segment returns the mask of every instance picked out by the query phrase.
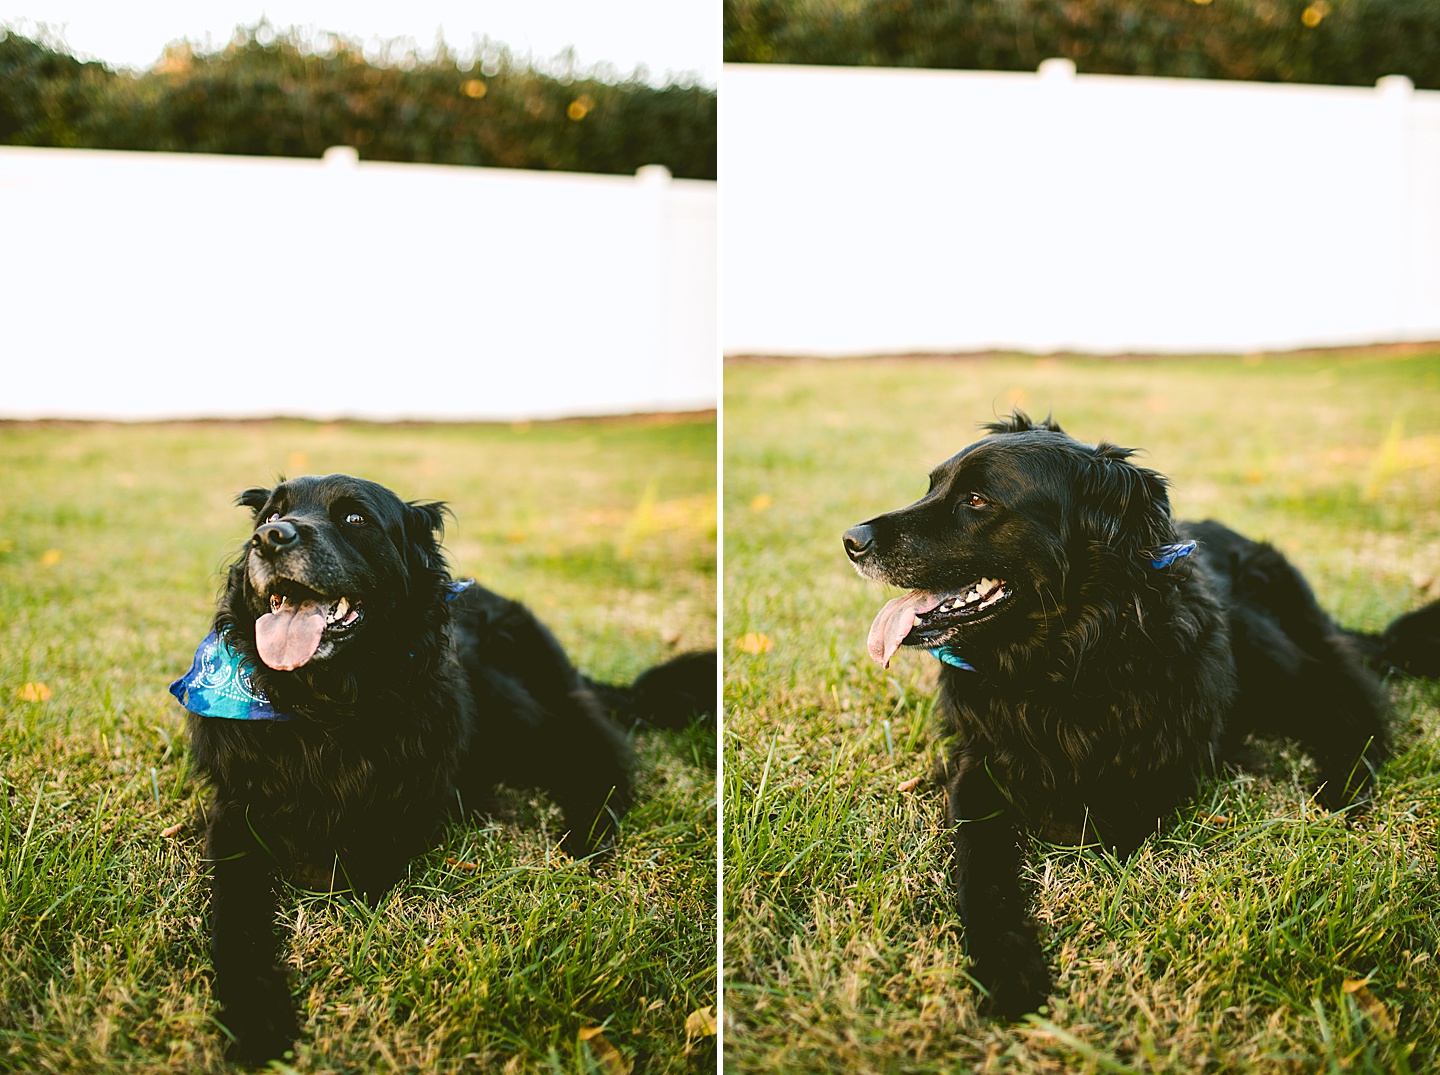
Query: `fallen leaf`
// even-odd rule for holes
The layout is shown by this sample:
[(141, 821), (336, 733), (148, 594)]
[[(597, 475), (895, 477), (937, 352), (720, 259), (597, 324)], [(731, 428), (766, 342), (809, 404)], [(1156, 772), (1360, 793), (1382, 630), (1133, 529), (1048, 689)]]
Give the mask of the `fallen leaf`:
[(53, 696), (53, 692), (42, 682), (27, 682), (17, 691), (17, 695), (21, 701), (40, 702), (48, 700)]
[(1348, 988), (1352, 983), (1348, 980), (1341, 989), (1352, 994), (1358, 1006), (1378, 1029), (1389, 1036), (1396, 1032), (1396, 1024), (1383, 1003), (1370, 992), (1365, 984), (1360, 984), (1352, 990)]
[(739, 637), (736, 642), (736, 647), (742, 652), (753, 654), (757, 654), (769, 651), (773, 648), (773, 641), (763, 633), (748, 633)]
[(904, 781), (898, 785), (897, 791), (901, 793), (908, 793), (914, 790), (922, 781), (922, 777), (915, 777)]
[(1352, 994), (1367, 987), (1369, 983), (1372, 979), (1368, 977), (1363, 979), (1354, 979), (1346, 978), (1342, 984), (1342, 993), (1347, 994)]
[(1213, 814), (1215, 815), (1207, 815), (1201, 814), (1201, 820), (1219, 827), (1223, 827), (1229, 824), (1230, 819), (1225, 815)]
[(167, 827), (161, 831), (160, 836), (167, 839), (174, 838), (184, 827), (184, 822), (180, 822)]
[(603, 1026), (579, 1030), (579, 1040), (584, 1043), (600, 1068), (609, 1075), (630, 1075), (632, 1067), (623, 1054), (603, 1037)]
[(750, 503), (750, 510), (755, 513), (759, 513), (763, 512), (773, 505), (773, 497), (767, 493), (763, 493), (754, 497)]
[(478, 865), (471, 862), (458, 860), (457, 858), (447, 856), (445, 860), (448, 864), (454, 865), (457, 869), (468, 871), (473, 871), (478, 869)]
[(687, 1016), (685, 1027), (687, 1039), (685, 1051), (690, 1052), (694, 1039), (715, 1036), (716, 1032), (716, 1020), (712, 1006), (705, 1006), (694, 1011)]
[(63, 559), (63, 555), (58, 549), (49, 549), (42, 554), (41, 563), (44, 566), (53, 566), (59, 563)]

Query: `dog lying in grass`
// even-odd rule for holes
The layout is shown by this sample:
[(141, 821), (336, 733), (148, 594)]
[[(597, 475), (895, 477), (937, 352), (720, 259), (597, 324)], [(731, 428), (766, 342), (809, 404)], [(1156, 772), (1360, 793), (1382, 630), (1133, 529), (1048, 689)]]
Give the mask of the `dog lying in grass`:
[(185, 706), (195, 762), (212, 787), (207, 829), (215, 986), (233, 1058), (252, 1063), (279, 1057), (294, 1041), (297, 1025), (273, 927), (279, 880), (312, 890), (348, 889), (374, 902), (400, 878), (410, 859), (432, 846), (443, 823), (485, 809), (497, 784), (543, 787), (562, 808), (569, 830), (562, 847), (576, 858), (607, 850), (631, 796), (628, 748), (619, 721), (679, 727), (715, 710), (715, 652), (687, 654), (644, 674), (630, 688), (593, 683), (574, 668), (551, 633), (522, 606), (476, 585), (453, 581), (436, 536), (443, 524), (443, 504), (404, 502), (381, 485), (344, 475), (300, 478), (243, 492), (237, 501), (255, 514), (254, 533), (229, 573), (210, 636), (199, 646), (191, 672), (170, 688)]
[(1012, 1018), (1039, 1007), (1050, 991), (1050, 977), (1019, 880), (1022, 832), (1062, 844), (1097, 839), (1123, 856), (1134, 850), (1224, 760), (1238, 760), (1250, 732), (1296, 738), (1320, 768), (1319, 802), (1332, 810), (1364, 802), (1389, 749), (1379, 682), (1368, 665), (1440, 676), (1440, 601), (1399, 619), (1381, 636), (1343, 630), (1320, 609), (1302, 576), (1278, 551), (1212, 522), (1178, 524), (1172, 520), (1164, 477), (1131, 463), (1129, 449), (1079, 443), (1049, 419), (1038, 425), (1019, 411), (987, 428), (993, 433), (934, 469), (927, 494), (912, 505), (854, 526), (843, 535), (846, 552), (862, 576), (911, 591), (885, 604), (870, 628), (868, 652), (885, 666), (901, 646), (925, 648), (941, 661), (938, 708), (956, 743), (947, 768), (947, 825), (952, 835), (952, 879), (974, 971), (997, 1015)]

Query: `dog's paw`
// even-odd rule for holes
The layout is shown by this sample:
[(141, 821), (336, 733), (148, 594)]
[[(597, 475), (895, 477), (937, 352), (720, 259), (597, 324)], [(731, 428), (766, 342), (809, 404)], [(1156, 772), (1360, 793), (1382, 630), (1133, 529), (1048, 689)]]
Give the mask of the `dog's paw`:
[(986, 991), (988, 998), (983, 1007), (987, 1013), (1008, 1020), (1014, 1020), (1039, 1008), (1049, 996), (1052, 986), (1050, 974), (1037, 939), (1030, 929), (1004, 931), (978, 942), (972, 940), (970, 948), (974, 963), (971, 972), (974, 978)]
[(226, 1058), (232, 1062), (249, 1066), (256, 1066), (281, 1057), (293, 1047), (298, 1031), (287, 990), (263, 990), (243, 1003), (230, 1003), (219, 1013), (219, 1020), (232, 1037), (226, 1048)]

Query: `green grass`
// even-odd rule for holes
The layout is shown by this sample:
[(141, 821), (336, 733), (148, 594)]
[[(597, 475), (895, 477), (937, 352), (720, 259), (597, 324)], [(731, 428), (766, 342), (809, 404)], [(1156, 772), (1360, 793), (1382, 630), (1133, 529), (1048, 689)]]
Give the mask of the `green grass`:
[[(221, 570), (246, 539), (247, 517), (230, 502), (238, 490), (286, 475), (347, 470), (387, 484), (408, 498), (446, 498), (455, 512), (446, 540), (455, 571), (527, 602), (555, 631), (582, 669), (604, 679), (625, 680), (676, 651), (714, 645), (716, 588), (715, 423), (706, 418), (558, 423), (511, 427), (272, 423), (141, 425), (0, 424), (0, 1070), (188, 1072), (224, 1069), (209, 987), (202, 838), (193, 821), (203, 791), (191, 772), (180, 710), (166, 692), (207, 629)], [(560, 815), (535, 792), (511, 792), (488, 824), (455, 828), (374, 911), (352, 900), (294, 893), (282, 905), (288, 957), (305, 1039), (293, 1064), (298, 1071), (684, 1071), (713, 1069), (714, 1038), (687, 1040), (686, 1016), (716, 1002), (714, 730), (639, 734), (640, 794), (615, 860), (593, 872), (559, 854)]]
[(1323, 604), (1350, 626), (1375, 628), (1440, 591), (1440, 353), (1394, 351), (1303, 356), (1114, 361), (1015, 357), (728, 363), (725, 373), (725, 1047), (727, 1070), (754, 1072), (856, 1071), (1419, 1072), (1440, 1070), (1440, 685), (1411, 681), (1394, 685), (1396, 748), (1372, 811), (1348, 827), (1308, 802), (1309, 763), (1288, 743), (1269, 747), (1265, 771), (1213, 781), (1171, 827), (1125, 862), (1092, 850), (1034, 844), (1027, 864), (1057, 989), (1040, 1016), (1010, 1026), (980, 1018), (946, 878), (942, 790), (928, 779), (942, 747), (931, 711), (936, 662), (903, 653), (886, 673), (865, 656), (866, 628), (890, 592), (855, 577), (840, 548), (845, 527), (920, 496), (930, 468), (976, 438), (975, 425), (1018, 404), (1040, 417), (1050, 411), (1077, 437), (1146, 448), (1143, 462), (1171, 476), (1177, 515), (1218, 518), (1277, 545), (1308, 574)]

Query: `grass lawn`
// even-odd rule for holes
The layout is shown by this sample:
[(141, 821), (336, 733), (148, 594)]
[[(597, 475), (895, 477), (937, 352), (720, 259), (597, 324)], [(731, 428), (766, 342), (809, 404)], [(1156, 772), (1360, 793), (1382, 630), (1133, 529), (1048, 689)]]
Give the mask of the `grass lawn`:
[(866, 629), (892, 591), (857, 578), (840, 548), (844, 528), (923, 495), (928, 470), (976, 438), (975, 424), (1019, 406), (1056, 417), (1075, 436), (1148, 449), (1141, 462), (1171, 476), (1177, 515), (1217, 518), (1279, 547), (1308, 574), (1323, 604), (1348, 626), (1375, 628), (1440, 591), (1440, 353), (1391, 352), (1112, 361), (1013, 357), (728, 363), (725, 372), (725, 1051), (728, 1070), (751, 1072), (1015, 1071), (1020, 1072), (1440, 1071), (1440, 685), (1414, 681), (1393, 683), (1395, 750), (1372, 810), (1349, 827), (1308, 803), (1308, 762), (1284, 742), (1268, 749), (1266, 771), (1217, 780), (1127, 862), (1091, 850), (1034, 844), (1028, 860), (1046, 952), (1058, 977), (1051, 1003), (1037, 1016), (1010, 1026), (979, 1018), (946, 877), (942, 789), (929, 778), (942, 745), (930, 712), (937, 662), (907, 650), (884, 672), (865, 654)]
[[(202, 789), (191, 775), (181, 710), (166, 692), (207, 630), (222, 571), (246, 539), (249, 525), (233, 494), (281, 476), (344, 470), (385, 483), (407, 498), (445, 498), (456, 513), (446, 539), (454, 570), (530, 604), (589, 674), (623, 681), (676, 651), (714, 645), (716, 594), (715, 421), (697, 417), (504, 426), (271, 423), (142, 425), (0, 423), (0, 1070), (190, 1072), (224, 1069), (210, 998), (202, 837), (193, 822)], [(713, 728), (638, 734), (640, 802), (628, 819), (617, 859), (593, 872), (559, 853), (559, 813), (532, 792), (511, 793), (489, 823), (455, 828), (373, 912), (353, 900), (294, 893), (283, 904), (291, 977), (305, 1039), (293, 1064), (298, 1071), (713, 1071), (716, 1039), (685, 1031), (688, 1016), (715, 1003), (715, 740)]]

